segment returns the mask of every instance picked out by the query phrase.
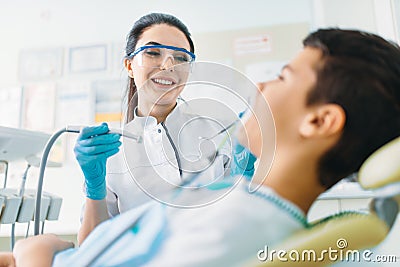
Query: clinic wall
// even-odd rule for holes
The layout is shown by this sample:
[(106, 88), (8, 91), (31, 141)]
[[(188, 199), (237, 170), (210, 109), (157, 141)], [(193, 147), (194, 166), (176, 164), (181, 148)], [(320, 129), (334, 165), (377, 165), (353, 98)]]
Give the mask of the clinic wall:
[(310, 0), (283, 0), (279, 1), (271, 0), (251, 0), (247, 2), (223, 0), (205, 0), (201, 1), (193, 0), (175, 0), (171, 1), (155, 0), (138, 1), (126, 0), (112, 1), (78, 0), (62, 1), (40, 0), (35, 1), (21, 0), (10, 1), (0, 0), (0, 35), (2, 39), (0, 54), (0, 83), (1, 87), (18, 85), (18, 61), (20, 49), (50, 47), (54, 46), (61, 47), (102, 42), (124, 42), (125, 37), (133, 23), (139, 16), (151, 12), (164, 12), (174, 14), (188, 25), (193, 34), (201, 32), (220, 31), (241, 28), (257, 27), (264, 25), (310, 21), (311, 12), (310, 7)]
[(336, 27), (365, 30), (369, 32), (376, 33), (385, 38), (393, 41), (399, 43), (399, 38), (400, 4), (400, 0), (337, 0), (333, 1), (329, 0), (312, 0), (313, 20), (313, 28), (315, 29), (321, 27)]
[(320, 20), (315, 22), (321, 26), (335, 26), (340, 27), (362, 29), (374, 32), (376, 32), (376, 20), (374, 10), (374, 0), (337, 0), (333, 1), (327, 0), (315, 0), (314, 3), (316, 9), (314, 14), (316, 15), (316, 19)]

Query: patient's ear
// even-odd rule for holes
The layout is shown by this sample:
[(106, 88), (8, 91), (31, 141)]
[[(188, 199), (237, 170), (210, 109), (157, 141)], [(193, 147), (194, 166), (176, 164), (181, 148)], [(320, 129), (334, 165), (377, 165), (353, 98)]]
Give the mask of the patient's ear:
[(324, 104), (317, 107), (307, 114), (301, 124), (299, 129), (300, 135), (307, 138), (312, 137), (327, 137), (341, 132), (344, 126), (346, 120), (346, 116), (344, 111), (342, 107), (336, 104)]
[(124, 61), (124, 66), (128, 73), (128, 76), (132, 78), (134, 78), (133, 69), (133, 67), (132, 60), (125, 58)]

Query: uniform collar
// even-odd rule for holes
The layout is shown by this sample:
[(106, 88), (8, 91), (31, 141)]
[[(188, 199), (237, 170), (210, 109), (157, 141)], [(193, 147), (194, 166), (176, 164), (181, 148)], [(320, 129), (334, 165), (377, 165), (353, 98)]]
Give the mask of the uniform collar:
[[(135, 107), (134, 112), (134, 116), (133, 120), (128, 123), (127, 123), (126, 127), (132, 128), (134, 127), (138, 127), (142, 129), (145, 128), (153, 128), (157, 126), (157, 120), (155, 117), (151, 116), (139, 116), (138, 113), (138, 109), (139, 108)], [(168, 125), (169, 120), (170, 121), (174, 121), (174, 118), (178, 117), (179, 118), (184, 113), (182, 108), (176, 108), (179, 106), (186, 103), (182, 99), (180, 102), (178, 98), (177, 104), (174, 108), (168, 115), (164, 123)]]

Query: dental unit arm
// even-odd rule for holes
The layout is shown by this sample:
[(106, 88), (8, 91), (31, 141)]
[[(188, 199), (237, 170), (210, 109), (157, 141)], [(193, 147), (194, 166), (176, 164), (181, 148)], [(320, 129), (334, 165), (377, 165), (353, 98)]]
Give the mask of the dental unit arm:
[[(67, 126), (59, 130), (52, 135), (47, 142), (43, 151), (42, 157), (40, 162), (39, 171), (39, 175), (36, 196), (35, 210), (34, 223), (34, 235), (38, 235), (40, 230), (40, 214), (43, 183), (45, 167), (46, 167), (48, 156), (51, 149), (58, 137), (67, 132), (70, 133), (80, 133), (83, 126)], [(142, 137), (126, 131), (122, 129), (110, 128), (109, 133), (118, 134), (126, 138), (131, 139), (138, 143), (142, 142)]]

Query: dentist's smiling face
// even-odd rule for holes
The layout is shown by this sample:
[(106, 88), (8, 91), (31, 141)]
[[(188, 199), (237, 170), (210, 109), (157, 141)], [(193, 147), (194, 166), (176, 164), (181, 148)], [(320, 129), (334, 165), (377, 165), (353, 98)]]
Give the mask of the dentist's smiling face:
[[(173, 62), (172, 57), (167, 57), (160, 67), (139, 66), (138, 57), (134, 56), (131, 60), (132, 71), (129, 75), (134, 78), (136, 86), (138, 90), (138, 96), (140, 100), (145, 102), (149, 105), (155, 104), (165, 106), (175, 105), (177, 98), (185, 86), (177, 86), (185, 83), (187, 79), (188, 73), (177, 71), (173, 68)], [(190, 52), (190, 45), (185, 35), (178, 28), (164, 24), (156, 24), (146, 29), (142, 34), (135, 48), (136, 49), (143, 46), (150, 45), (163, 45), (172, 46), (185, 49)]]

